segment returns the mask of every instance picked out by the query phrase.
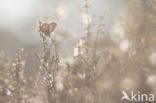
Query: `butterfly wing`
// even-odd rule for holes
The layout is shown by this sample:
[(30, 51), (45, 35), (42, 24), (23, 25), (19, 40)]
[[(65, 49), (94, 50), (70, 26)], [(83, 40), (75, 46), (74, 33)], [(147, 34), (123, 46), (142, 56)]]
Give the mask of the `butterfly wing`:
[(49, 35), (49, 24), (45, 23), (41, 26), (41, 30), (44, 34), (45, 32), (45, 35)]
[(53, 32), (55, 29), (57, 25), (57, 24), (53, 22), (54, 23), (50, 23), (49, 26), (49, 33)]

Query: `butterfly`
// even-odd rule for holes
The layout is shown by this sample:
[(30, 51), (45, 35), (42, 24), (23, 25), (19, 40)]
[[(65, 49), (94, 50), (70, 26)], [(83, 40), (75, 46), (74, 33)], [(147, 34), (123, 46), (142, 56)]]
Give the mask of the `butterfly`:
[(40, 30), (38, 31), (40, 31), (46, 35), (46, 36), (50, 36), (50, 32), (51, 34), (55, 29), (57, 25), (55, 22), (49, 23), (51, 24), (45, 23), (43, 24), (39, 21), (40, 26), (39, 27)]

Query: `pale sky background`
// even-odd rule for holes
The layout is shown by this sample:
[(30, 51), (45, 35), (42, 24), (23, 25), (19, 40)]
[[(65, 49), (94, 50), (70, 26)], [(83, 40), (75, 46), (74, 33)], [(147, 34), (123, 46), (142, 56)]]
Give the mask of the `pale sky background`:
[[(37, 20), (44, 15), (47, 15), (51, 17), (51, 19), (55, 21), (55, 17), (54, 15), (56, 10), (59, 5), (65, 5), (65, 7), (69, 7), (65, 10), (64, 9), (65, 14), (66, 14), (64, 18), (60, 20), (59, 25), (58, 23), (58, 28), (67, 30), (68, 31), (75, 37), (75, 36), (79, 36), (83, 35), (84, 25), (81, 17), (83, 10), (82, 5), (83, 7), (83, 0), (0, 0), (0, 28), (1, 30), (5, 30), (11, 32), (12, 35), (15, 35), (24, 42), (29, 43), (37, 43), (40, 41), (39, 36), (37, 29)], [(124, 8), (124, 4), (123, 0), (91, 0), (91, 11), (94, 15), (95, 20), (98, 20), (98, 16), (104, 12), (107, 9), (107, 13), (105, 19), (106, 28), (108, 29), (111, 25), (113, 23), (114, 19), (115, 16), (118, 15), (119, 11)]]

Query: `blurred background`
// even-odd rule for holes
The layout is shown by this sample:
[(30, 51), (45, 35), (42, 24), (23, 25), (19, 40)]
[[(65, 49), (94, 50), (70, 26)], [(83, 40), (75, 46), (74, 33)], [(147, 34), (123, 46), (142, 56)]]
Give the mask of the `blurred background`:
[[(4, 0), (6, 1), (1, 0), (0, 3), (0, 11), (1, 17), (0, 22), (1, 36), (1, 40), (3, 37), (2, 35), (8, 35), (9, 39), (5, 40), (6, 42), (11, 41), (12, 38), (13, 40), (13, 37), (18, 39), (22, 42), (29, 45), (33, 44), (37, 44), (40, 43), (40, 37), (38, 33), (38, 30), (37, 23), (40, 18), (49, 19), (51, 19), (51, 21), (55, 21), (59, 23), (58, 25), (58, 29), (62, 29), (70, 33), (74, 37), (78, 37), (83, 35), (84, 25), (82, 18), (83, 12), (83, 0), (43, 0), (12, 0)], [(119, 15), (119, 12), (124, 9), (125, 9), (124, 5), (126, 1), (118, 0), (119, 1), (113, 0), (92, 0), (91, 3), (91, 11), (95, 17), (95, 21), (99, 15), (107, 10), (108, 10), (105, 20), (106, 27), (110, 27), (112, 24), (114, 20), (115, 16)], [(57, 20), (56, 21), (56, 16), (59, 16)]]
[[(57, 32), (59, 36), (59, 42), (61, 42), (64, 44), (62, 46), (65, 53), (68, 57), (72, 57), (73, 51), (73, 47), (78, 38), (84, 36), (84, 30), (85, 26), (84, 19), (84, 12), (83, 7), (84, 1), (82, 0), (4, 0), (6, 1), (2, 0), (0, 2), (0, 16), (1, 14), (0, 21), (0, 50), (2, 53), (7, 51), (8, 55), (14, 56), (16, 51), (15, 48), (22, 47), (24, 48), (28, 55), (28, 64), (31, 63), (32, 58), (32, 51), (38, 52), (41, 50), (42, 40), (38, 31), (39, 29), (38, 21), (41, 20), (45, 22), (54, 22), (58, 23), (58, 25), (55, 32)], [(93, 18), (96, 22), (94, 22), (94, 24), (96, 28), (99, 21), (98, 19), (100, 15), (107, 11), (107, 15), (105, 17), (104, 21), (107, 34), (106, 35), (110, 32), (112, 27), (114, 24), (115, 19), (123, 9), (126, 9), (124, 3), (125, 5), (125, 1), (119, 0), (118, 1), (114, 0), (91, 0), (91, 6), (90, 11), (92, 12)], [(95, 28), (92, 30), (95, 32)]]
[[(104, 96), (106, 98), (103, 99), (104, 103), (120, 103), (120, 99), (123, 90), (128, 92), (132, 91), (140, 91), (144, 93), (152, 93), (156, 96), (156, 34), (156, 1), (154, 0), (90, 0), (90, 5), (89, 12), (91, 12), (91, 21), (94, 26), (92, 27), (91, 31), (93, 35), (96, 35), (97, 29), (100, 23), (104, 24), (104, 33), (100, 33), (100, 38), (98, 42), (97, 51), (103, 51), (99, 53), (101, 58), (98, 65), (98, 73), (102, 73), (99, 78), (95, 83), (98, 94), (99, 93), (100, 97)], [(5, 61), (1, 60), (7, 55), (11, 58), (15, 58), (16, 48), (22, 47), (27, 57), (26, 70), (26, 75), (30, 76), (34, 76), (37, 70), (38, 62), (34, 56), (33, 52), (40, 53), (42, 50), (42, 39), (39, 33), (39, 26), (38, 21), (46, 22), (48, 23), (52, 22), (56, 22), (57, 24), (56, 30), (52, 33), (52, 37), (56, 37), (61, 56), (73, 66), (73, 54), (76, 42), (85, 35), (86, 21), (86, 15), (84, 12), (84, 0), (0, 0), (0, 55), (1, 63)], [(104, 14), (104, 20), (100, 22), (99, 17)], [(91, 102), (84, 102), (87, 103), (93, 103)]]

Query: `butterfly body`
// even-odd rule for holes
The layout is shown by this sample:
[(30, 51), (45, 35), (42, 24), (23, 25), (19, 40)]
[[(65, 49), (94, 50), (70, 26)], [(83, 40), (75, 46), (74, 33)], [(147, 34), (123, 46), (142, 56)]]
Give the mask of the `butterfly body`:
[(57, 25), (55, 22), (53, 22), (49, 24), (47, 23), (41, 24), (41, 21), (40, 24), (40, 31), (46, 35), (46, 36), (50, 36), (50, 32), (51, 34), (55, 29)]

